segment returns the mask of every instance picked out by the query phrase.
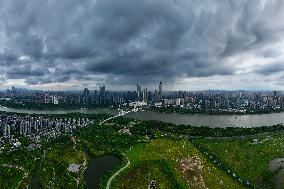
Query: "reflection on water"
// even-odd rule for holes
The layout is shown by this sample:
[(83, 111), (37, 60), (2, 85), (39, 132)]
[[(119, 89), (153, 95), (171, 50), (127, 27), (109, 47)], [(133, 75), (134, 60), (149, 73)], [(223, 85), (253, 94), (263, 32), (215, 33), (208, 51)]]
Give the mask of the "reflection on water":
[[(141, 111), (137, 112), (132, 112), (125, 117), (138, 119), (143, 120), (156, 120), (170, 123), (190, 125), (197, 126), (222, 127), (250, 127), (269, 126), (284, 123), (284, 112), (280, 113), (263, 114), (243, 115), (202, 115), (180, 114), (171, 114), (155, 112), (145, 111)], [(21, 110), (10, 108), (6, 108), (0, 107), (0, 111), (15, 112), (21, 113), (38, 114), (61, 114), (78, 112), (81, 113), (90, 114), (105, 113), (113, 115), (118, 113), (114, 110), (105, 109), (101, 108), (93, 110), (69, 110), (51, 111)]]
[(89, 189), (94, 189), (99, 188), (99, 183), (100, 179), (107, 171), (112, 169), (114, 168), (121, 163), (121, 160), (115, 156), (113, 155), (106, 155), (108, 156), (104, 156), (90, 159), (89, 167), (87, 169), (85, 174), (87, 186), (86, 188)]
[(99, 188), (99, 183), (100, 179), (107, 171), (112, 169), (119, 165), (121, 163), (121, 159), (113, 155), (109, 155), (97, 157), (92, 156), (89, 152), (88, 148), (85, 146), (84, 145), (84, 150), (86, 155), (89, 157), (90, 161), (88, 165), (88, 167), (85, 173), (86, 182), (87, 186), (86, 188), (89, 189), (95, 189)]

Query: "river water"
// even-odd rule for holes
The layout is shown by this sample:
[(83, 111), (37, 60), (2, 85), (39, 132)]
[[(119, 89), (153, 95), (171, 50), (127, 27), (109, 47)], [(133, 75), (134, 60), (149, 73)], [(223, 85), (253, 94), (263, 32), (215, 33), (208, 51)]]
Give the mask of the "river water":
[[(146, 111), (141, 111), (137, 112), (131, 112), (124, 117), (139, 119), (140, 120), (156, 120), (170, 123), (179, 124), (183, 124), (197, 126), (208, 126), (213, 128), (218, 127), (224, 128), (225, 127), (252, 127), (269, 126), (284, 123), (284, 112), (279, 113), (263, 114), (239, 115), (203, 115), (181, 114), (172, 114), (156, 112)], [(21, 113), (38, 114), (61, 114), (78, 112), (82, 113), (89, 114), (105, 113), (113, 115), (117, 113), (115, 110), (105, 109), (102, 108), (93, 110), (58, 110), (54, 111), (44, 110), (44, 111), (16, 109), (10, 108), (6, 108), (0, 107), (0, 111), (13, 112)]]

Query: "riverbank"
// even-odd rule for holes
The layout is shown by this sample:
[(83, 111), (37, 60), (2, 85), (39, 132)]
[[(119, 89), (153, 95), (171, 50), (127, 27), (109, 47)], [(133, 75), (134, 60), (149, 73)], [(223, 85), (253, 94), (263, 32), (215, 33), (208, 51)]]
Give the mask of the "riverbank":
[(211, 110), (205, 111), (197, 109), (189, 109), (179, 108), (175, 108), (165, 107), (167, 108), (161, 107), (159, 108), (153, 107), (149, 108), (145, 108), (145, 110), (156, 112), (172, 114), (181, 114), (200, 115), (260, 115), (265, 114), (280, 113), (284, 112), (284, 108), (278, 109), (273, 109), (255, 110), (246, 110), (248, 109), (240, 110), (230, 110), (232, 111), (226, 110)]
[[(211, 128), (215, 128), (220, 127), (220, 128), (233, 127), (244, 127), (249, 128), (266, 126), (280, 124), (284, 123), (284, 112), (278, 113), (265, 114), (257, 115), (259, 114), (247, 115), (200, 115), (163, 113), (148, 111), (140, 111), (136, 112), (132, 112), (123, 117), (130, 118), (140, 120), (155, 120), (164, 122), (168, 123), (172, 123), (176, 125), (191, 125), (200, 127), (203, 126), (207, 126)], [(0, 107), (0, 111), (4, 112), (30, 114), (44, 115), (45, 114), (53, 115), (74, 114), (83, 114), (86, 116), (98, 114), (102, 114), (115, 115), (118, 113), (116, 110), (102, 109), (98, 109), (94, 111), (88, 110), (75, 110), (53, 111), (47, 111), (25, 110), (21, 110), (17, 109), (7, 108)]]
[[(162, 107), (146, 106), (142, 109), (149, 111), (172, 114), (178, 114), (201, 115), (259, 115), (264, 114), (279, 113), (284, 112), (284, 108), (270, 109), (258, 109), (254, 110), (250, 109), (229, 109), (231, 110), (223, 109), (210, 109), (206, 110), (194, 109), (181, 108), (167, 107)], [(116, 111), (118, 107), (116, 107), (109, 105), (87, 105), (89, 104), (81, 105), (59, 104), (32, 103), (13, 103), (5, 101), (1, 101), (0, 104), (0, 108), (9, 108), (21, 110), (34, 111), (85, 111), (92, 111), (103, 110)], [(129, 110), (132, 108), (125, 107), (121, 108), (125, 110)]]

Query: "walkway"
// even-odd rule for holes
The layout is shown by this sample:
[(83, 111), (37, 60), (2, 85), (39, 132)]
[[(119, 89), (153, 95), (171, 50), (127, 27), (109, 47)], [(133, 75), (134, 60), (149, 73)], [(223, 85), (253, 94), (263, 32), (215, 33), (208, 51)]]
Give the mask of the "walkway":
[(120, 169), (115, 173), (114, 173), (108, 181), (107, 184), (106, 189), (109, 189), (112, 181), (115, 177), (119, 175), (120, 173), (121, 172), (130, 166), (130, 162), (128, 158), (124, 153), (123, 155), (127, 158), (127, 162), (128, 161), (126, 165)]

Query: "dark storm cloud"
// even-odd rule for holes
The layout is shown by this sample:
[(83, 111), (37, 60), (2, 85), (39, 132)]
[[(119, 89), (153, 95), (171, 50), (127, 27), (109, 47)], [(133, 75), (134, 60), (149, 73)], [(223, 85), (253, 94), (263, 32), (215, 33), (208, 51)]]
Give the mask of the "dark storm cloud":
[(256, 69), (256, 73), (258, 73), (264, 75), (269, 75), (278, 73), (284, 71), (284, 60), (283, 60), (279, 62), (274, 62), (267, 65), (263, 66), (260, 68)]
[[(106, 75), (106, 82), (126, 84), (135, 83), (139, 81), (151, 83), (161, 79), (172, 80), (181, 77), (207, 77), (215, 75), (232, 75), (236, 73), (236, 66), (226, 64), (226, 58), (245, 52), (260, 53), (259, 48), (280, 40), (284, 32), (283, 18), (284, 6), (284, 0), (271, 0), (264, 3), (259, 0), (218, 0), (212, 1), (202, 0), (198, 1), (190, 0), (143, 0), (139, 1), (127, 0), (83, 0), (79, 1), (61, 0), (1, 0), (0, 5), (0, 68), (7, 79), (25, 79), (27, 84), (38, 84), (58, 82), (67, 82), (72, 79), (90, 81), (91, 77), (99, 74)], [(271, 50), (263, 53), (263, 57), (269, 57), (275, 55), (276, 51)], [(270, 69), (274, 71), (273, 64), (272, 66), (255, 71), (263, 74)], [(23, 56), (29, 58), (26, 64), (19, 60)]]
[(19, 79), (26, 78), (30, 76), (35, 76), (33, 77), (42, 76), (46, 74), (46, 70), (42, 68), (38, 67), (39, 68), (32, 68), (31, 65), (27, 65), (24, 64), (20, 65), (9, 67), (9, 68), (6, 73), (6, 77), (9, 79)]

